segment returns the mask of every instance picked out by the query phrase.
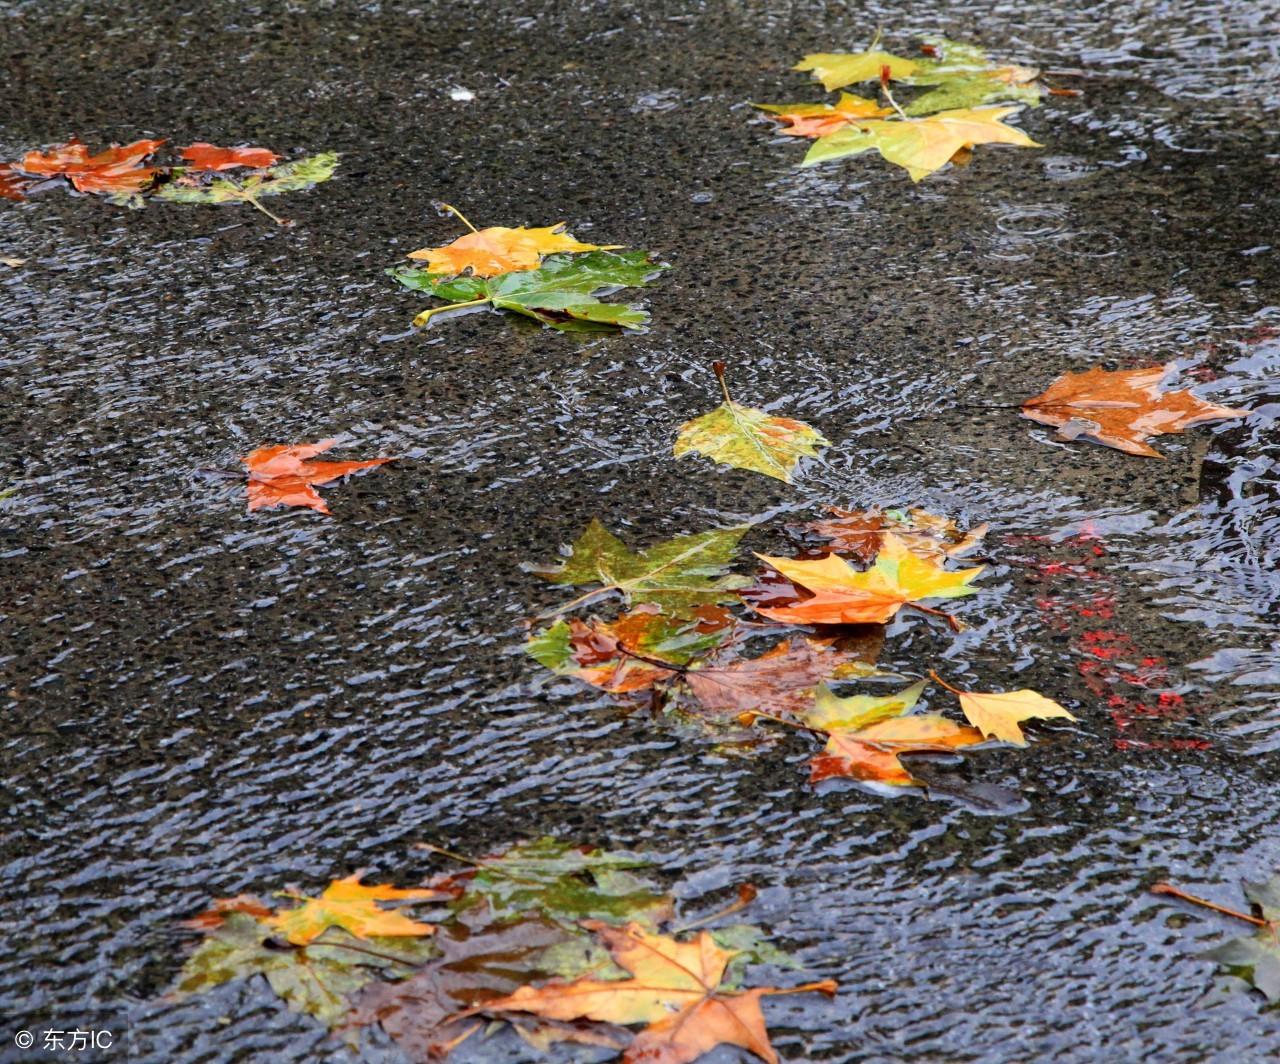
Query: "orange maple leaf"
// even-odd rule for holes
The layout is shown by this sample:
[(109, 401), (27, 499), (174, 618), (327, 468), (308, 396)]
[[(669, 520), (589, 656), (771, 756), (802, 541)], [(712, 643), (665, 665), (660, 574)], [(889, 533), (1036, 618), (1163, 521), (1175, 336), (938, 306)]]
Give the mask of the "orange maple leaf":
[(643, 1023), (647, 1025), (622, 1055), (622, 1064), (687, 1064), (719, 1045), (734, 1045), (748, 1050), (770, 1064), (777, 1064), (759, 1002), (764, 995), (818, 991), (831, 995), (838, 987), (829, 980), (790, 989), (762, 988), (741, 992), (719, 989), (726, 967), (737, 951), (723, 949), (706, 930), (686, 942), (647, 931), (635, 922), (621, 929), (593, 920), (583, 924), (602, 938), (617, 964), (632, 974), (629, 979), (607, 981), (585, 978), (570, 982), (556, 981), (537, 987), (524, 985), (509, 996), (483, 1003), (469, 1012), (526, 1012), (554, 1020), (588, 1019), (624, 1025)]
[(326, 515), (330, 513), (324, 500), (314, 489), (313, 485), (323, 485), (355, 471), (395, 461), (394, 457), (384, 457), (371, 460), (338, 462), (313, 462), (306, 460), (335, 446), (336, 440), (328, 439), (314, 444), (276, 445), (256, 449), (240, 460), (249, 468), (248, 512), (282, 505), (308, 507)]
[(938, 715), (916, 715), (883, 720), (861, 729), (837, 729), (830, 731), (824, 752), (811, 759), (811, 782), (817, 782), (834, 777), (909, 786), (916, 782), (899, 760), (900, 753), (947, 751), (983, 742), (983, 734), (976, 729), (958, 724)]
[(1059, 435), (1069, 440), (1081, 435), (1130, 454), (1163, 458), (1162, 454), (1143, 441), (1163, 434), (1181, 433), (1187, 427), (1204, 422), (1246, 416), (1250, 411), (1218, 406), (1198, 398), (1188, 390), (1161, 391), (1160, 383), (1174, 369), (1173, 365), (1143, 369), (1110, 371), (1095, 367), (1083, 373), (1065, 373), (1054, 381), (1043, 393), (1023, 403), (1021, 413), (1032, 420), (1059, 428)]
[(159, 169), (141, 165), (143, 160), (152, 154), (163, 144), (165, 140), (140, 140), (124, 146), (116, 145), (92, 156), (84, 144), (74, 137), (67, 142), (52, 149), (47, 153), (30, 151), (17, 166), (26, 173), (45, 176), (66, 176), (78, 191), (89, 193), (137, 193), (153, 180)]
[(435, 925), (416, 922), (398, 911), (380, 908), (376, 902), (388, 900), (406, 900), (423, 901), (454, 897), (456, 892), (427, 889), (402, 889), (383, 884), (367, 886), (360, 883), (361, 872), (348, 877), (332, 881), (319, 898), (302, 898), (303, 904), (267, 917), (258, 917), (260, 922), (282, 931), (290, 943), (306, 946), (331, 926), (341, 927), (360, 938), (375, 936), (418, 937), (433, 934)]
[(891, 109), (883, 107), (874, 101), (846, 93), (842, 93), (836, 105), (806, 103), (771, 105), (758, 104), (754, 106), (769, 113), (771, 117), (786, 125), (778, 131), (786, 135), (814, 138), (822, 137), (853, 123), (856, 119), (877, 117), (894, 113)]
[(224, 148), (205, 142), (197, 142), (181, 149), (181, 157), (188, 162), (188, 169), (199, 171), (221, 171), (239, 167), (264, 168), (272, 165), (281, 157), (275, 153), (263, 148), (241, 147)]

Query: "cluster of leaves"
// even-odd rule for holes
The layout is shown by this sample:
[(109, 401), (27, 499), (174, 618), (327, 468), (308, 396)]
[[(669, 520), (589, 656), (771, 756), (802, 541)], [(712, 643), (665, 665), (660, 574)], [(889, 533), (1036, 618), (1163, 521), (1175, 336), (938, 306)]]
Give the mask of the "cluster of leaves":
[[(835, 777), (900, 786), (923, 785), (899, 759), (900, 755), (954, 750), (993, 740), (1026, 745), (1019, 723), (1028, 719), (1073, 718), (1065, 708), (1033, 691), (965, 692), (933, 678), (957, 696), (967, 724), (914, 711), (926, 687), (923, 680), (890, 695), (838, 695), (832, 685), (859, 678), (891, 678), (873, 664), (884, 638), (883, 626), (905, 607), (938, 616), (959, 628), (959, 621), (924, 602), (970, 595), (982, 567), (950, 569), (947, 560), (974, 547), (985, 529), (964, 533), (951, 522), (923, 511), (837, 511), (799, 531), (826, 543), (808, 548), (804, 557), (755, 556), (766, 566), (753, 581), (728, 572), (745, 527), (680, 536), (644, 551), (633, 552), (594, 520), (557, 565), (525, 567), (555, 584), (593, 587), (551, 615), (557, 618), (530, 637), (526, 651), (545, 667), (602, 690), (631, 709), (647, 707), (676, 726), (695, 727), (728, 748), (754, 749), (775, 741), (777, 723), (822, 737), (826, 746), (811, 762), (812, 781)], [(626, 608), (611, 619), (563, 615), (607, 600), (619, 601)], [(769, 623), (745, 619), (727, 608), (734, 603)], [(773, 643), (764, 653), (750, 654), (746, 648), (763, 640)]]
[(224, 148), (200, 141), (179, 150), (183, 165), (161, 166), (150, 162), (165, 140), (141, 140), (93, 154), (75, 137), (45, 152), (32, 151), (16, 162), (0, 164), (0, 196), (19, 201), (51, 184), (68, 186), (80, 193), (104, 196), (111, 203), (138, 208), (148, 196), (184, 203), (219, 204), (233, 202), (248, 203), (281, 224), (289, 224), (262, 205), (262, 198), (305, 189), (332, 177), (339, 157), (333, 153), (322, 153), (278, 165), (280, 157), (267, 149), (247, 147)]
[[(622, 1050), (624, 1060), (659, 1060), (683, 1064), (722, 1044), (740, 1046), (776, 1064), (759, 1001), (765, 996), (837, 989), (830, 980), (789, 988), (743, 988), (744, 971), (753, 962), (796, 967), (755, 925), (729, 924), (691, 934), (662, 930), (676, 918), (674, 899), (644, 874), (645, 862), (626, 854), (572, 847), (544, 837), (479, 860), (466, 872), (438, 876), (419, 889), (363, 885), (359, 874), (332, 882), (316, 899), (290, 893), (295, 905), (279, 911), (248, 895), (222, 900), (186, 924), (205, 935), (179, 975), (174, 995), (187, 996), (236, 980), (262, 978), (293, 1010), (311, 1015), (353, 1039), (358, 1028), (378, 1023), (413, 1061), (439, 1060), (459, 1044), (503, 1020), (537, 1050), (567, 1041)], [(697, 924), (716, 923), (750, 903), (755, 891), (745, 886), (736, 903)], [(432, 908), (430, 923), (384, 903)]]
[[(828, 92), (862, 82), (880, 81), (882, 101), (842, 92), (836, 104), (756, 104), (784, 125), (783, 133), (815, 140), (802, 164), (806, 166), (875, 150), (888, 162), (903, 167), (916, 182), (950, 162), (963, 163), (977, 144), (995, 144), (1038, 147), (1025, 133), (1002, 122), (1024, 105), (1037, 106), (1043, 93), (1037, 69), (992, 63), (981, 48), (937, 37), (924, 43), (922, 58), (906, 58), (878, 49), (878, 38), (866, 51), (855, 53), (818, 53), (806, 55), (794, 69), (812, 72)], [(900, 105), (891, 86), (928, 89)]]
[(478, 230), (455, 208), (442, 204), (471, 230), (448, 245), (411, 252), (408, 257), (426, 263), (425, 267), (394, 267), (387, 271), (401, 286), (449, 301), (419, 313), (412, 324), (423, 327), (435, 314), (481, 306), (518, 313), (560, 331), (641, 330), (650, 317), (635, 305), (604, 302), (600, 297), (625, 287), (642, 287), (667, 266), (652, 261), (648, 252), (622, 249), (619, 245), (597, 245), (580, 242), (564, 230), (564, 223), (538, 228), (494, 226)]

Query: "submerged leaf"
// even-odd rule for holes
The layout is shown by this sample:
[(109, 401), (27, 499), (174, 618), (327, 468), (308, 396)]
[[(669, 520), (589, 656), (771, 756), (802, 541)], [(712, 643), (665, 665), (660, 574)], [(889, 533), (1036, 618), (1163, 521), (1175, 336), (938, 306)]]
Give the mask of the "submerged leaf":
[(850, 511), (828, 506), (831, 517), (804, 526), (804, 530), (831, 542), (830, 547), (833, 553), (849, 555), (865, 563), (870, 562), (878, 552), (887, 532), (891, 532), (903, 542), (912, 553), (924, 558), (956, 557), (972, 549), (986, 534), (988, 526), (983, 524), (966, 533), (960, 530), (955, 522), (922, 509)]
[(747, 581), (726, 571), (746, 530), (745, 526), (680, 536), (637, 553), (630, 550), (595, 518), (571, 548), (569, 556), (560, 566), (525, 566), (526, 570), (557, 584), (578, 585), (600, 584), (600, 589), (575, 601), (574, 606), (617, 592), (628, 602), (652, 602), (670, 611), (688, 610), (698, 606), (734, 601), (733, 589), (743, 586)]
[(298, 945), (308, 945), (329, 927), (341, 927), (357, 937), (425, 936), (433, 933), (435, 926), (414, 921), (399, 911), (381, 908), (376, 902), (393, 900), (436, 901), (453, 896), (453, 892), (444, 892), (432, 889), (401, 889), (386, 885), (365, 885), (360, 883), (361, 874), (357, 873), (349, 877), (332, 881), (319, 898), (305, 898), (300, 906), (279, 912), (261, 921), (266, 925), (282, 931), (289, 942)]
[(1054, 381), (1044, 393), (1026, 401), (1021, 408), (1024, 417), (1059, 428), (1059, 435), (1069, 440), (1082, 436), (1133, 455), (1164, 457), (1143, 441), (1164, 434), (1180, 433), (1186, 428), (1203, 422), (1248, 416), (1248, 410), (1221, 407), (1198, 398), (1188, 390), (1162, 390), (1161, 382), (1173, 369), (1172, 365), (1145, 369), (1109, 371), (1097, 367), (1082, 373), (1065, 373)]
[(981, 144), (1004, 144), (1027, 147), (1040, 147), (1021, 130), (1004, 125), (1001, 120), (1019, 109), (1014, 106), (977, 109), (967, 108), (945, 111), (924, 118), (860, 120), (814, 142), (802, 164), (807, 166), (876, 149), (887, 161), (903, 167), (916, 182), (944, 166), (959, 151)]
[(1271, 1002), (1280, 1002), (1280, 876), (1273, 876), (1268, 882), (1243, 882), (1243, 890), (1252, 907), (1254, 918), (1268, 922), (1268, 926), (1259, 927), (1254, 935), (1234, 938), (1200, 955), (1206, 959), (1215, 961), (1233, 975), (1247, 982), (1260, 992)]

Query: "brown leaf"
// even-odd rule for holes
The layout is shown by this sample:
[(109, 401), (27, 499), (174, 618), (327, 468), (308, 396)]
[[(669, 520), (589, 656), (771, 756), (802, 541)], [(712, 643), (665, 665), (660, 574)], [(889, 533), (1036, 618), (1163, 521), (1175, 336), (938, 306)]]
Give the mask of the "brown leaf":
[(1109, 371), (1096, 367), (1083, 373), (1066, 373), (1055, 380), (1046, 391), (1022, 404), (1022, 415), (1041, 423), (1058, 427), (1060, 436), (1068, 440), (1082, 436), (1133, 455), (1164, 457), (1144, 442), (1148, 438), (1181, 432), (1186, 428), (1203, 422), (1246, 416), (1249, 411), (1218, 406), (1200, 399), (1188, 390), (1161, 391), (1161, 382), (1175, 367), (1169, 365), (1144, 369)]
[(983, 537), (989, 528), (984, 523), (966, 534), (952, 521), (915, 507), (905, 512), (894, 510), (849, 511), (834, 507), (827, 507), (832, 517), (807, 525), (803, 530), (831, 541), (830, 548), (833, 553), (850, 556), (865, 564), (869, 564), (882, 546), (885, 532), (890, 531), (902, 540), (910, 551), (920, 557), (940, 560), (944, 556), (953, 557), (971, 550)]

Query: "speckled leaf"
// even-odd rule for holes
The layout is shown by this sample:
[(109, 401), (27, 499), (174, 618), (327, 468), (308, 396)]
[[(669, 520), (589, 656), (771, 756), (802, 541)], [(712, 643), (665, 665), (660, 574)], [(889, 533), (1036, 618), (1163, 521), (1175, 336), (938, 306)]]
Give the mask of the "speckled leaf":
[(528, 570), (556, 584), (575, 585), (601, 584), (600, 590), (581, 597), (570, 605), (581, 605), (615, 592), (631, 602), (653, 602), (670, 611), (735, 600), (732, 590), (748, 583), (744, 578), (726, 573), (739, 542), (747, 530), (745, 526), (680, 536), (639, 552), (633, 552), (594, 519), (572, 547), (568, 558), (559, 566), (524, 566)]

